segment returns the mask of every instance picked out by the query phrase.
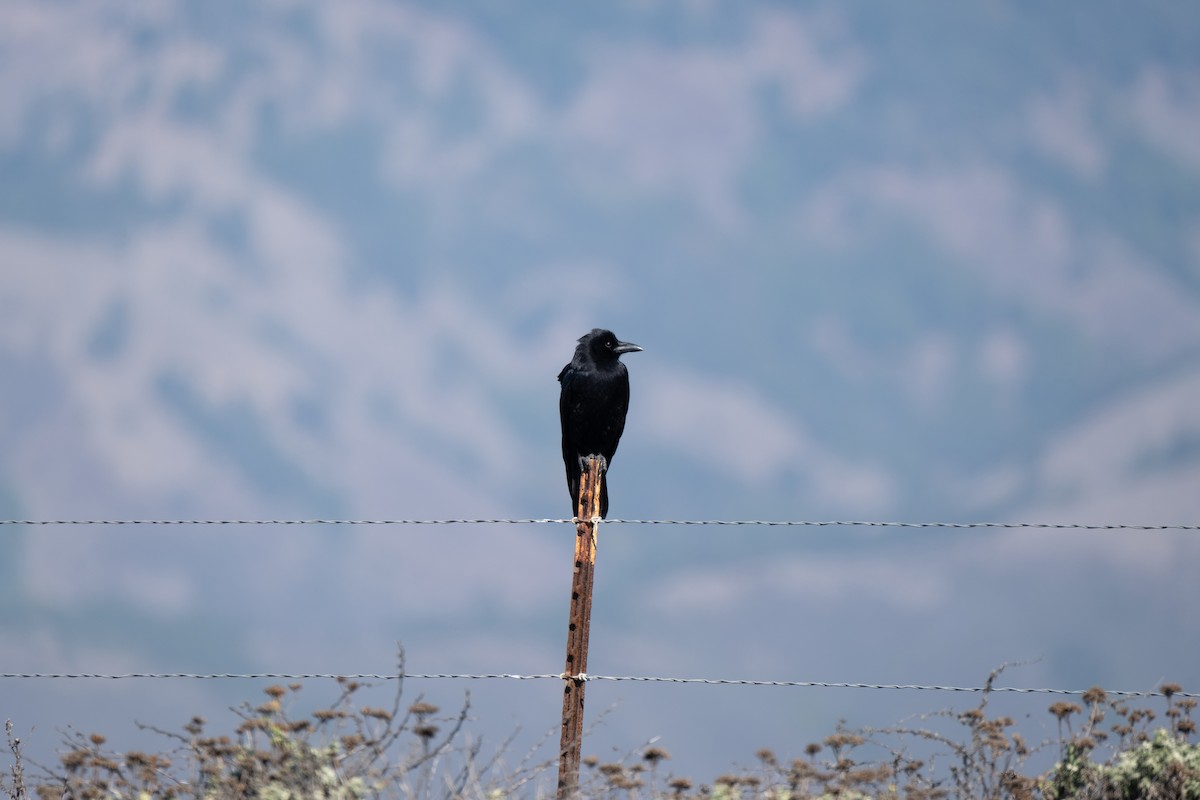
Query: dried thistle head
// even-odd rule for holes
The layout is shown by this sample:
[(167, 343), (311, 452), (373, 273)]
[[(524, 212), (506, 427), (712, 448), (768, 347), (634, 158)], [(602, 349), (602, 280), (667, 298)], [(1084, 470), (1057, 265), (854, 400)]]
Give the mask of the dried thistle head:
[(277, 700), (285, 695), (287, 690), (283, 686), (277, 685), (273, 685), (265, 688), (263, 692), (270, 697)]
[(61, 765), (70, 772), (78, 769), (85, 765), (90, 757), (90, 753), (84, 749), (74, 749), (62, 755), (60, 758)]
[(101, 756), (93, 756), (90, 761), (90, 766), (113, 773), (119, 772), (121, 766), (115, 760)]
[(363, 707), (361, 710), (361, 714), (366, 717), (371, 717), (385, 721), (389, 721), (393, 718), (391, 712), (385, 709), (370, 707)]
[(1148, 722), (1153, 720), (1156, 716), (1155, 712), (1149, 709), (1141, 708), (1137, 708), (1129, 711), (1127, 718), (1131, 724), (1137, 724), (1144, 720)]
[(434, 714), (439, 711), (439, 707), (424, 701), (418, 701), (409, 707), (409, 712), (419, 717), (422, 717)]
[(1107, 692), (1098, 686), (1093, 686), (1083, 694), (1082, 698), (1084, 702), (1093, 705), (1098, 705), (1104, 703), (1107, 698)]
[(878, 764), (880, 765), (866, 766), (852, 771), (847, 774), (847, 781), (851, 783), (866, 784), (878, 783), (889, 780), (893, 775), (891, 767), (886, 764)]
[(652, 765), (656, 765), (661, 761), (670, 759), (670, 753), (662, 748), (653, 746), (646, 749), (641, 757)]
[(773, 766), (777, 763), (777, 759), (775, 753), (771, 750), (767, 748), (762, 748), (756, 752), (756, 756), (764, 765)]
[(1182, 691), (1182, 687), (1176, 683), (1165, 683), (1160, 688), (1160, 692), (1169, 699), (1174, 695)]
[(825, 741), (825, 745), (835, 750), (845, 747), (855, 747), (863, 744), (865, 740), (861, 735), (840, 731), (826, 737)]
[(1057, 701), (1049, 707), (1049, 712), (1061, 721), (1067, 719), (1071, 714), (1079, 713), (1082, 709), (1076, 704), (1065, 701)]
[(282, 706), (278, 699), (273, 699), (257, 707), (255, 712), (268, 716), (278, 713), (282, 708)]
[(960, 720), (967, 724), (975, 724), (983, 720), (985, 716), (982, 710), (978, 708), (973, 708), (963, 712), (959, 716)]
[(257, 730), (263, 730), (267, 728), (269, 724), (267, 720), (260, 718), (253, 718), (242, 721), (236, 729), (238, 733), (246, 733)]
[(691, 789), (693, 785), (692, 781), (688, 778), (684, 777), (679, 777), (671, 780), (668, 785), (672, 789), (677, 793), (682, 793)]
[(1000, 787), (1006, 791), (1015, 800), (1034, 800), (1034, 792), (1037, 786), (1037, 780), (1019, 775), (1013, 771), (1009, 770), (1002, 773), (1000, 777)]
[(312, 716), (319, 721), (326, 721), (343, 718), (349, 715), (345, 711), (338, 709), (320, 709), (313, 712)]
[(602, 774), (610, 778), (624, 773), (624, 767), (621, 763), (610, 762), (600, 765), (599, 770)]

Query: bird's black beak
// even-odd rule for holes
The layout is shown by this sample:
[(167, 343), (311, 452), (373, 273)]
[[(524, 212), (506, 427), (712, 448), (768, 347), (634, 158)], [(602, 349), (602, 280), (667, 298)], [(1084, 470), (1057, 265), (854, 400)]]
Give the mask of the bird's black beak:
[(618, 354), (622, 354), (630, 352), (636, 352), (643, 351), (643, 348), (639, 345), (627, 342), (618, 342), (617, 346), (612, 351)]

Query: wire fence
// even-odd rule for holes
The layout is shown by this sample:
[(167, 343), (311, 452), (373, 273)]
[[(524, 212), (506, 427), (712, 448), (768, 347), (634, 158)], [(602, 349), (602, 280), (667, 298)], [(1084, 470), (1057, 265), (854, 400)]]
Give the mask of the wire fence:
[[(413, 679), (420, 680), (514, 680), (519, 681), (556, 680), (655, 683), (725, 686), (782, 687), (971, 693), (989, 692), (1022, 694), (1085, 695), (1090, 689), (1073, 689), (1003, 686), (964, 686), (909, 684), (884, 684), (808, 681), (697, 678), (653, 676), (622, 676), (560, 673), (530, 674), (487, 673), (481, 674), (451, 673), (416, 674), (412, 673), (361, 673), (357, 674), (265, 672), (253, 673), (176, 673), (0, 673), (0, 679), (72, 679), (127, 680), (131, 679), (248, 680), (371, 680), (380, 681)], [(1124, 697), (1167, 697), (1163, 691), (1105, 690), (1108, 695)], [(1200, 693), (1172, 691), (1170, 697), (1200, 697)]]
[[(1200, 524), (1113, 524), (1002, 522), (925, 522), (846, 520), (721, 520), (597, 519), (593, 522), (608, 525), (808, 527), (853, 527), (919, 529), (1026, 529), (1116, 531), (1200, 531)], [(480, 519), (452, 518), (448, 519), (162, 519), (0, 520), (0, 525), (59, 526), (291, 526), (319, 525), (371, 526), (495, 525), (574, 524), (578, 521), (570, 518)]]
[[(769, 680), (576, 674), (446, 673), (370, 673), (348, 674), (306, 672), (208, 673), (174, 673), (17, 672), (0, 674), (0, 679), (73, 680), (187, 679), (192, 680), (262, 679), (267, 680), (510, 680), (525, 681), (548, 680), (600, 681), (727, 686), (778, 687), (974, 693), (985, 692), (1079, 696), (1091, 690), (1061, 688), (887, 684), (786, 680)], [(1082, 523), (891, 521), (845, 520), (730, 520), (596, 519), (592, 522), (610, 525), (691, 526), (743, 526), (807, 528), (852, 527), (907, 529), (1023, 529), (1113, 531), (1200, 531), (1200, 524), (1092, 524)], [(565, 525), (579, 522), (572, 518), (471, 519), (454, 518), (446, 519), (96, 519), (58, 520), (0, 519), (0, 526), (298, 526), (321, 525), (350, 526), (520, 525)], [(1108, 695), (1124, 697), (1168, 697), (1164, 691), (1106, 690)], [(1200, 697), (1197, 692), (1172, 691), (1170, 697)]]

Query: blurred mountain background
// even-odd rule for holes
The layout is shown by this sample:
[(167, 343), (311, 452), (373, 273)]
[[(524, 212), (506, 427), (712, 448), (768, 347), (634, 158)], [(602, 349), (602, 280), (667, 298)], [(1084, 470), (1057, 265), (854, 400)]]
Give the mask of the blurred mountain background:
[[(557, 374), (583, 332), (600, 325), (647, 349), (626, 358), (634, 390), (628, 427), (610, 477), (613, 518), (1200, 524), (1200, 7), (1170, 2), (848, 4), (641, 0), (603, 4), (343, 2), (4, 2), (0, 11), (0, 510), (5, 519), (533, 518), (570, 516), (558, 447)], [(1164, 679), (1200, 686), (1200, 539), (1194, 531), (611, 526), (601, 530), (589, 671), (599, 674), (978, 685), (1002, 662), (1033, 659), (1000, 682), (1029, 686), (1152, 690)], [(573, 538), (569, 526), (8, 527), (0, 528), (0, 672), (389, 672), (401, 640), (412, 672), (560, 672)], [(589, 714), (608, 710), (584, 753), (662, 737), (676, 771), (714, 773), (765, 745), (792, 757), (837, 724), (884, 725), (961, 699), (925, 693), (599, 683), (589, 686)], [(135, 741), (134, 719), (170, 728), (256, 694), (238, 681), (46, 681), (0, 680), (0, 714), (44, 761), (68, 725)], [(518, 727), (532, 739), (557, 729), (561, 687), (553, 682), (472, 682), (477, 731), (493, 744)], [(432, 681), (409, 687), (451, 708), (468, 686)], [(1006, 700), (1046, 729), (1054, 723), (1038, 697)]]

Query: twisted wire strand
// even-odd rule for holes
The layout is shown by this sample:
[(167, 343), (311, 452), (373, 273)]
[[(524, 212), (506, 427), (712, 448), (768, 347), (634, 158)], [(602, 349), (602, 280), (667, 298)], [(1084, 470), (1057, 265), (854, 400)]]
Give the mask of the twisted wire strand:
[[(458, 673), (405, 674), (365, 673), (354, 674), (261, 672), (257, 673), (153, 673), (142, 672), (116, 674), (94, 673), (0, 673), (0, 679), (91, 679), (114, 680), (139, 679), (186, 679), (207, 680), (240, 679), (301, 680), (386, 680), (409, 679), (456, 680), (561, 680), (688, 684), (693, 685), (819, 688), (972, 693), (990, 692), (1023, 694), (1082, 695), (1090, 690), (1029, 687), (998, 687), (904, 684), (885, 684), (809, 681), (695, 678), (652, 676), (624, 676), (556, 673), (533, 674), (493, 673), (472, 674)], [(1108, 695), (1127, 697), (1165, 697), (1162, 691), (1105, 690)], [(1171, 696), (1184, 697), (1200, 697), (1200, 693), (1177, 691)]]
[[(616, 519), (604, 520), (597, 518), (594, 522), (605, 524), (683, 526), (844, 527), (898, 528), (907, 529), (1037, 529), (1060, 530), (1128, 530), (1151, 531), (1178, 530), (1199, 531), (1200, 524), (1111, 524), (1000, 522), (925, 522), (846, 520), (732, 520)], [(102, 519), (54, 520), (10, 519), (0, 520), (1, 525), (59, 526), (226, 526), (245, 525), (270, 526), (333, 525), (368, 526), (484, 525), (497, 524), (527, 525), (538, 524), (575, 524), (577, 520), (569, 518), (534, 518), (512, 519), (484, 518), (453, 518), (449, 519)]]
[[(467, 674), (447, 673), (425, 674), (397, 674), (365, 673), (340, 675), (332, 673), (153, 673), (145, 672), (112, 674), (94, 673), (0, 673), (0, 679), (196, 679), (200, 680), (245, 679), (301, 680), (316, 679), (392, 680), (401, 678), (467, 680), (538, 680), (617, 681), (712, 685), (935, 691), (974, 693), (985, 691), (1030, 694), (1082, 695), (1088, 690), (1023, 687), (968, 687), (937, 685), (691, 678), (652, 676), (628, 676), (545, 674), (526, 675), (501, 673)], [(921, 522), (842, 520), (720, 520), (594, 519), (596, 523), (636, 525), (747, 526), (782, 527), (860, 527), (922, 529), (1034, 529), (1068, 530), (1200, 530), (1200, 525), (1176, 524), (1102, 524), (1003, 522)], [(569, 518), (485, 519), (120, 519), (56, 520), (0, 520), (0, 525), (71, 525), (110, 526), (133, 525), (225, 526), (236, 525), (393, 525), (575, 524), (578, 520)], [(1165, 696), (1163, 692), (1115, 690), (1106, 692), (1114, 696), (1137, 697)], [(1174, 692), (1179, 697), (1200, 697), (1198, 693)]]

